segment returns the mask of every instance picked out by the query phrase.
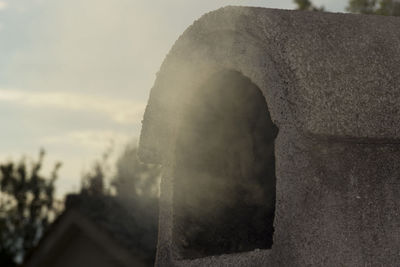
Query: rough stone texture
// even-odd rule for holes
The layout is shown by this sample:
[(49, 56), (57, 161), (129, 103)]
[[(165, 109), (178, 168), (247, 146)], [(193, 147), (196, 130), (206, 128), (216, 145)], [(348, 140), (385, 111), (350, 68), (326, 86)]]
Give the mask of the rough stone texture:
[[(140, 146), (140, 155), (144, 161), (163, 163), (164, 171), (161, 187), (160, 228), (157, 261), (157, 266), (397, 266), (400, 260), (400, 88), (400, 19), (395, 17), (368, 16), (345, 14), (291, 11), (243, 7), (226, 7), (205, 15), (186, 30), (170, 51), (157, 76), (144, 117)], [(252, 80), (261, 90), (266, 100), (273, 122), (280, 130), (275, 142), (276, 172), (277, 183), (274, 243), (271, 250), (257, 250), (250, 252), (201, 258), (193, 260), (179, 260), (179, 254), (173, 240), (173, 188), (176, 157), (176, 139), (180, 131), (183, 116), (190, 105), (197, 88), (214, 73), (224, 69), (237, 70)]]

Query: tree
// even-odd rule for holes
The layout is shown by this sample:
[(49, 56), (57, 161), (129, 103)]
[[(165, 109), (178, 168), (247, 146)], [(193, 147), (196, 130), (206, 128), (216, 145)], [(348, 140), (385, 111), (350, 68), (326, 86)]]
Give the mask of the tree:
[(310, 0), (294, 0), (294, 3), (297, 4), (297, 9), (299, 10), (316, 11), (324, 11), (324, 7), (323, 6), (319, 7), (314, 6)]
[(395, 0), (350, 0), (346, 10), (353, 13), (366, 14), (388, 15), (391, 16), (400, 16), (400, 2)]
[(400, 2), (395, 0), (350, 0), (346, 10), (350, 12), (362, 14), (371, 14), (389, 16), (400, 16)]
[(38, 242), (43, 233), (60, 212), (60, 207), (54, 197), (54, 184), (57, 178), (57, 172), (61, 166), (61, 162), (56, 164), (49, 178), (44, 177), (39, 174), (41, 169), (45, 152), (41, 150), (37, 162), (34, 162), (30, 169), (24, 159), (17, 164), (11, 162), (0, 165), (0, 262), (0, 266), (13, 266), (22, 261), (27, 252), (33, 248)]
[(88, 195), (108, 195), (109, 191), (106, 187), (105, 181), (107, 173), (108, 164), (108, 160), (111, 153), (111, 149), (107, 149), (103, 154), (101, 160), (95, 161), (93, 169), (85, 173), (82, 177), (81, 194)]
[(113, 179), (112, 184), (115, 188), (118, 196), (126, 198), (142, 199), (147, 198), (154, 199), (158, 198), (159, 192), (160, 173), (161, 169), (160, 165), (142, 163), (137, 156), (137, 146), (132, 144), (127, 146), (127, 147), (123, 153), (119, 158), (116, 165), (116, 174)]
[(347, 7), (346, 6), (346, 10), (353, 13), (368, 14), (374, 14), (376, 13), (377, 5), (377, 0), (350, 0)]
[(157, 243), (158, 227), (159, 187), (161, 175), (161, 166), (153, 164), (146, 164), (140, 161), (137, 155), (137, 147), (134, 143), (127, 146), (125, 150), (118, 159), (116, 165), (116, 173), (112, 180), (112, 185), (115, 189), (116, 195), (122, 205), (131, 210), (137, 224), (138, 230), (138, 237), (142, 236), (141, 242), (137, 243), (138, 248), (142, 250), (148, 256), (151, 267), (154, 265), (155, 255)]
[[(109, 150), (103, 155), (102, 160), (96, 162), (92, 170), (85, 174), (84, 177), (80, 196), (85, 198), (87, 202), (94, 199), (99, 202), (107, 203), (111, 205), (119, 204), (114, 207), (115, 212), (121, 208), (127, 211), (122, 215), (117, 220), (122, 223), (126, 220), (130, 228), (129, 234), (133, 241), (131, 247), (136, 249), (142, 253), (148, 261), (149, 267), (154, 265), (158, 228), (158, 208), (159, 186), (161, 170), (161, 166), (152, 164), (146, 164), (141, 162), (137, 155), (137, 146), (132, 144), (127, 146), (116, 162), (116, 172), (113, 176), (107, 171), (108, 167)], [(93, 211), (98, 215), (102, 212)], [(131, 223), (130, 218), (133, 218), (134, 223)], [(111, 181), (111, 183), (106, 183), (106, 181)]]
[[(82, 178), (82, 182), (81, 193), (91, 195), (111, 195), (114, 191), (116, 196), (126, 199), (130, 199), (135, 201), (147, 199), (157, 199), (159, 194), (159, 186), (161, 169), (160, 165), (142, 163), (137, 156), (137, 146), (133, 144), (129, 144), (125, 149), (118, 159), (115, 166), (116, 172), (112, 177), (109, 173), (110, 166), (108, 161), (112, 151), (111, 149), (107, 149), (100, 160), (95, 162), (92, 169), (84, 174)], [(108, 185), (106, 180), (111, 181)]]
[[(346, 10), (352, 13), (365, 14), (371, 14), (393, 16), (400, 16), (400, 0), (349, 0), (348, 7), (347, 5)], [(297, 10), (321, 11), (325, 11), (323, 7), (317, 7), (309, 0), (294, 0), (294, 3), (297, 4)]]
[(379, 9), (377, 10), (377, 14), (380, 15), (396, 16), (400, 16), (400, 2), (399, 2), (395, 0), (381, 0), (380, 3)]

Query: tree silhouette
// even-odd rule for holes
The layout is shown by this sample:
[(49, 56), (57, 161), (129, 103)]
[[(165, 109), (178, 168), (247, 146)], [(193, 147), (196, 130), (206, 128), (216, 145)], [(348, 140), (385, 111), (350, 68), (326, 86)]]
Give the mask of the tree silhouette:
[(346, 10), (353, 13), (366, 14), (386, 15), (391, 16), (400, 16), (400, 2), (393, 0), (350, 0)]
[[(98, 216), (97, 221), (102, 221), (107, 220), (109, 225), (122, 228), (130, 228), (124, 234), (126, 238), (132, 240), (129, 247), (140, 251), (146, 260), (149, 267), (154, 265), (157, 240), (158, 226), (158, 207), (159, 185), (161, 170), (161, 166), (152, 164), (146, 164), (141, 162), (137, 155), (137, 146), (133, 144), (127, 146), (118, 159), (115, 166), (116, 171), (113, 176), (107, 171), (109, 167), (108, 161), (110, 154), (110, 150), (103, 154), (102, 159), (96, 162), (92, 170), (84, 174), (80, 196), (86, 204), (93, 202), (97, 202), (98, 206), (94, 205), (86, 215), (89, 216)], [(112, 212), (104, 216), (103, 211), (98, 209), (102, 209), (100, 205), (109, 206), (113, 206)], [(117, 212), (124, 209), (123, 213)], [(110, 216), (111, 213), (119, 213), (115, 214)], [(84, 210), (85, 205), (81, 205)], [(128, 226), (130, 227), (123, 227), (120, 225)]]
[(25, 159), (21, 160), (18, 164), (11, 162), (0, 164), (0, 266), (13, 266), (22, 261), (27, 252), (35, 246), (44, 232), (59, 213), (61, 209), (59, 204), (54, 198), (54, 184), (57, 178), (57, 172), (61, 166), (61, 162), (56, 164), (49, 178), (45, 178), (39, 174), (41, 169), (45, 152), (41, 150), (37, 161), (33, 163), (30, 169)]
[[(395, 0), (349, 0), (346, 10), (352, 13), (365, 14), (370, 14), (392, 16), (400, 16), (400, 2)], [(317, 7), (309, 0), (294, 0), (293, 2), (297, 5), (296, 10), (320, 11), (325, 11), (324, 7)]]
[(158, 198), (159, 190), (159, 182), (161, 169), (159, 165), (141, 163), (137, 155), (137, 146), (132, 144), (127, 146), (125, 150), (119, 158), (116, 164), (116, 174), (113, 179), (112, 184), (115, 188), (118, 196), (126, 198)]
[(296, 10), (297, 9), (300, 10), (317, 11), (324, 11), (324, 7), (323, 6), (319, 7), (317, 7), (309, 0), (294, 0), (294, 2), (297, 6)]

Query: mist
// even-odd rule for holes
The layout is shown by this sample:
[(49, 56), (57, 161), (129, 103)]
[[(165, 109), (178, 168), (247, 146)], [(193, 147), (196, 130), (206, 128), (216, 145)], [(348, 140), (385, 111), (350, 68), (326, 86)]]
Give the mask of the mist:
[(40, 147), (46, 148), (48, 165), (60, 160), (64, 163), (61, 169), (57, 187), (60, 195), (77, 187), (82, 171), (107, 148), (110, 142), (114, 143), (117, 150), (121, 151), (127, 142), (139, 136), (141, 121), (148, 96), (162, 61), (180, 34), (198, 18), (205, 13), (226, 5), (248, 5), (290, 8), (294, 6), (291, 1), (210, 1), (186, 1), (180, 0), (164, 1), (92, 0), (80, 1), (21, 0), (17, 1), (1, 1), (0, 36), (0, 48), (4, 51), (0, 65), (0, 101), (3, 105), (1, 118), (8, 126), (0, 135), (3, 142), (0, 158), (5, 159), (10, 157), (17, 159), (23, 154), (36, 155)]

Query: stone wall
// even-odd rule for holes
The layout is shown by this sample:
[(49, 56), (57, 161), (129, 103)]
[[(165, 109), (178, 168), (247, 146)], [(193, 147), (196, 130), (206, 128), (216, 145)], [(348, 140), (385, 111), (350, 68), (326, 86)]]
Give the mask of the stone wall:
[[(175, 44), (166, 58), (157, 76), (144, 117), (140, 145), (140, 156), (144, 161), (163, 163), (164, 172), (161, 187), (160, 219), (157, 266), (395, 266), (400, 260), (400, 130), (400, 29), (400, 18), (389, 17), (292, 11), (242, 7), (227, 7), (205, 15), (185, 31)], [(236, 176), (228, 170), (238, 170), (237, 165), (252, 166), (244, 155), (268, 144), (274, 144), (272, 151), (275, 160), (276, 196), (273, 242), (272, 247), (259, 245), (209, 252), (195, 250), (185, 254), (188, 239), (186, 235), (203, 217), (195, 217), (190, 227), (183, 223), (186, 214), (190, 213), (191, 196), (184, 195), (202, 188), (190, 180), (199, 181), (192, 171), (186, 173), (184, 168), (197, 164), (204, 168), (206, 157), (190, 152), (204, 140), (226, 140), (231, 126), (224, 118), (216, 128), (228, 132), (215, 139), (203, 130), (210, 127), (192, 127), (189, 122), (196, 121), (197, 112), (192, 112), (199, 103), (220, 103), (213, 106), (228, 120), (238, 114), (252, 114), (235, 109), (224, 112), (220, 111), (229, 106), (229, 101), (236, 101), (246, 110), (258, 109), (257, 101), (240, 101), (246, 99), (239, 92), (244, 88), (258, 88), (266, 101), (265, 125), (270, 125), (257, 145), (232, 146), (238, 151), (220, 160), (214, 169), (229, 173), (223, 183)], [(228, 101), (218, 102), (218, 87), (207, 92), (207, 82), (221, 72), (237, 72), (255, 86), (226, 86), (231, 92), (224, 95)], [(257, 114), (242, 120), (238, 118), (238, 127), (243, 133), (236, 136), (236, 140), (256, 140), (242, 137), (259, 133), (251, 126), (258, 118)], [(248, 182), (248, 188), (257, 195), (256, 187), (251, 186), (257, 174), (244, 171), (240, 179)], [(203, 148), (207, 155), (218, 154), (218, 145), (205, 142)], [(212, 195), (216, 195), (218, 180), (212, 175), (206, 181)], [(273, 162), (266, 152), (260, 161), (264, 167)], [(247, 225), (237, 228), (236, 239), (241, 240), (240, 235)], [(203, 237), (211, 242), (213, 234), (205, 230)], [(196, 135), (187, 138), (188, 126)], [(268, 136), (276, 136), (275, 142), (268, 142)], [(206, 117), (213, 118), (212, 113), (206, 111)], [(181, 158), (186, 152), (190, 161)], [(199, 210), (201, 205), (194, 204), (194, 210)], [(231, 162), (236, 168), (224, 166)]]

